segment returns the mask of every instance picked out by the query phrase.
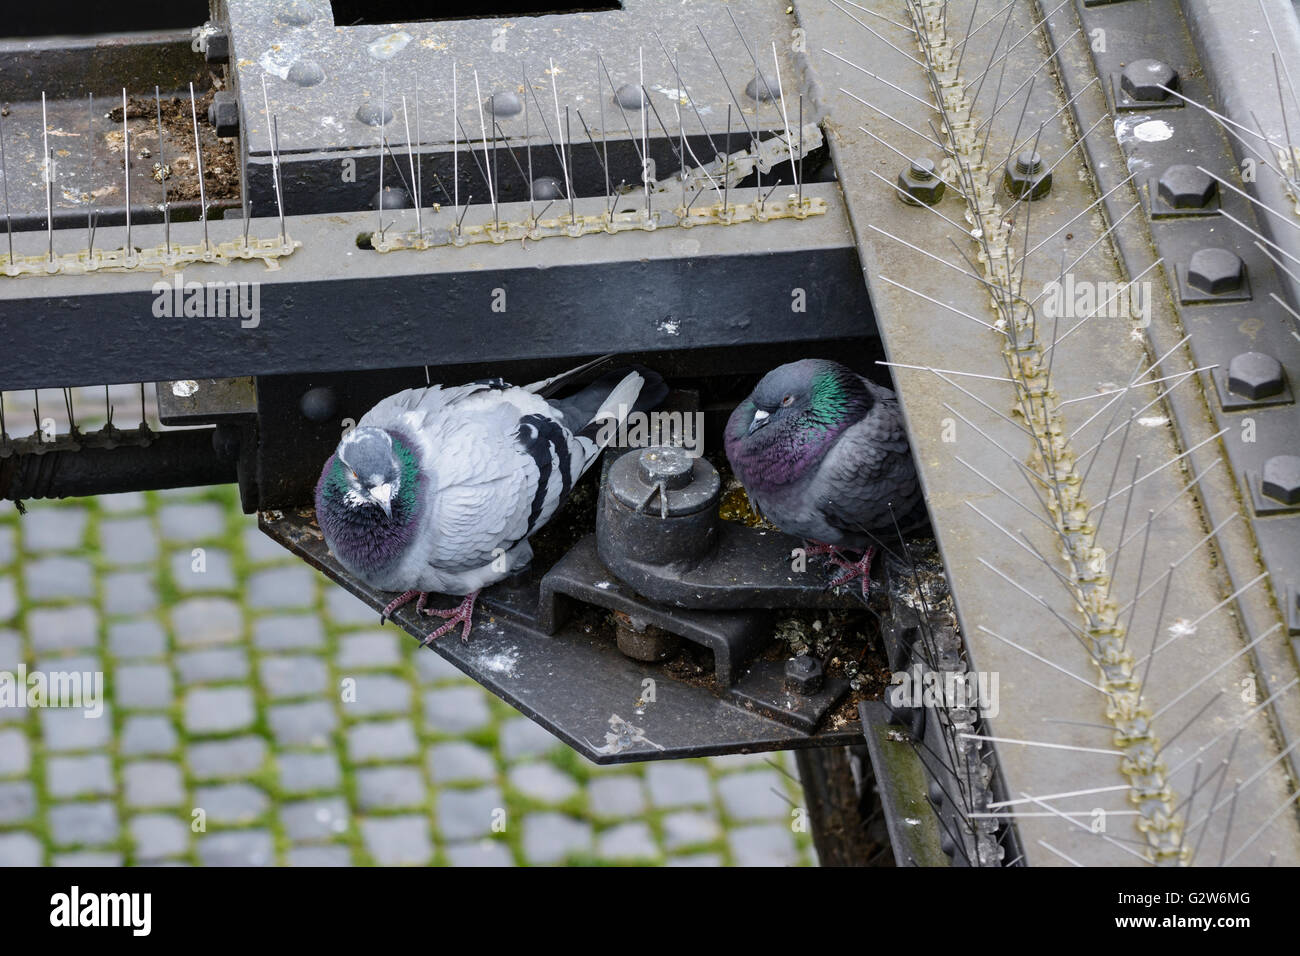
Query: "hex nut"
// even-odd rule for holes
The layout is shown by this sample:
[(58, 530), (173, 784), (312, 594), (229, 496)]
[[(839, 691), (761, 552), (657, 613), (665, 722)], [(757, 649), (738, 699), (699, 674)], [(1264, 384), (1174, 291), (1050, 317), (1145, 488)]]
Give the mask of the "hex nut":
[(1052, 173), (1044, 168), (1042, 158), (1038, 153), (1026, 150), (1013, 161), (1009, 163), (1004, 174), (1004, 187), (1010, 196), (1018, 199), (1027, 197), (1030, 201), (1041, 198), (1050, 191), (1052, 183)]
[(1187, 268), (1187, 283), (1201, 292), (1216, 295), (1239, 291), (1243, 286), (1245, 279), (1245, 265), (1241, 258), (1230, 250), (1214, 247), (1199, 249), (1191, 256)]
[(1285, 374), (1281, 363), (1272, 356), (1252, 351), (1236, 355), (1228, 365), (1227, 378), (1228, 389), (1235, 394), (1252, 399), (1263, 399), (1280, 394), (1285, 389)]
[(214, 96), (208, 110), (208, 118), (210, 125), (214, 127), (216, 134), (219, 138), (228, 138), (238, 136), (240, 123), (240, 109), (236, 95), (230, 91), (217, 91)]
[(1179, 89), (1179, 77), (1177, 72), (1166, 63), (1152, 58), (1143, 58), (1127, 64), (1121, 72), (1120, 83), (1123, 92), (1135, 101), (1146, 102), (1160, 102), (1168, 99), (1170, 95), (1162, 86), (1174, 91)]
[(1263, 465), (1261, 489), (1263, 494), (1287, 505), (1300, 505), (1300, 456), (1292, 455), (1278, 455), (1267, 460)]
[(813, 694), (820, 690), (824, 682), (824, 675), (822, 666), (819, 660), (811, 656), (805, 655), (789, 659), (785, 666), (785, 681), (787, 688), (795, 692), (805, 695)]
[(1179, 164), (1168, 167), (1158, 179), (1158, 195), (1169, 207), (1181, 209), (1198, 209), (1207, 207), (1218, 194), (1218, 184), (1211, 176), (1190, 165)]
[(223, 31), (210, 34), (207, 38), (204, 50), (206, 63), (214, 64), (223, 64), (229, 62), (229, 35)]
[(946, 183), (936, 174), (936, 167), (933, 161), (924, 157), (913, 160), (898, 176), (899, 199), (910, 205), (934, 205), (942, 199), (946, 189)]

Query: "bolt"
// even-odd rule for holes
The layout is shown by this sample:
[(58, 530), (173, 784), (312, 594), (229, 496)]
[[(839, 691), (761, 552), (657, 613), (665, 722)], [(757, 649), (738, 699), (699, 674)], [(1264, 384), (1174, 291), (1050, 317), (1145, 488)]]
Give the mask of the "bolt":
[(239, 136), (240, 112), (239, 104), (235, 94), (230, 91), (217, 91), (214, 96), (208, 110), (208, 121), (214, 128), (218, 137), (223, 138)]
[(1184, 209), (1205, 208), (1218, 195), (1218, 183), (1210, 176), (1191, 165), (1179, 164), (1168, 167), (1160, 176), (1158, 182), (1158, 195), (1169, 207)]
[(750, 80), (745, 89), (747, 95), (756, 101), (771, 101), (774, 97), (774, 92), (776, 88), (776, 82), (769, 80), (764, 74), (758, 73)]
[(274, 19), (280, 23), (292, 26), (304, 26), (312, 22), (314, 15), (311, 5), (307, 0), (288, 0), (275, 14)]
[(1269, 355), (1253, 351), (1239, 354), (1231, 360), (1228, 367), (1227, 378), (1229, 391), (1253, 399), (1267, 398), (1281, 393), (1285, 385), (1285, 377), (1282, 365), (1277, 359)]
[(644, 662), (660, 662), (666, 660), (675, 654), (681, 642), (680, 637), (659, 627), (634, 619), (625, 613), (615, 611), (612, 615), (616, 625), (616, 642), (620, 651), (627, 657)]
[(221, 461), (228, 462), (235, 461), (239, 458), (240, 442), (240, 432), (238, 427), (229, 423), (220, 423), (213, 428), (212, 441), (214, 452)]
[(937, 807), (942, 807), (945, 798), (945, 794), (943, 789), (938, 782), (931, 780), (928, 786), (928, 791), (931, 802)]
[(634, 109), (638, 110), (642, 109), (642, 91), (638, 85), (629, 83), (621, 86), (614, 92), (614, 100), (617, 105), (626, 110)]
[(306, 391), (300, 401), (300, 412), (308, 419), (315, 422), (325, 422), (334, 416), (337, 404), (334, 390), (327, 386), (319, 386)]
[(662, 483), (668, 490), (676, 490), (687, 486), (692, 480), (694, 459), (683, 449), (670, 446), (662, 446), (643, 450), (638, 461), (638, 469), (640, 480), (648, 486), (654, 486)]
[(498, 119), (517, 115), (523, 111), (523, 103), (521, 97), (515, 91), (497, 91), (485, 101), (484, 108), (485, 113), (494, 112)]
[(552, 200), (560, 198), (562, 191), (561, 185), (555, 177), (544, 176), (533, 180), (533, 194), (535, 199), (542, 200)]
[(381, 193), (377, 192), (372, 198), (371, 209), (400, 209), (411, 208), (412, 204), (409, 194), (402, 187), (394, 187), (386, 185)]
[(1052, 183), (1052, 173), (1044, 169), (1042, 158), (1037, 152), (1026, 150), (1007, 166), (1004, 176), (1004, 186), (1009, 195), (1017, 199), (1027, 197), (1031, 201), (1043, 197), (1050, 191)]
[(1287, 505), (1300, 505), (1300, 456), (1292, 455), (1279, 455), (1268, 459), (1264, 464), (1262, 471), (1262, 490), (1263, 494)]
[(901, 192), (898, 193), (900, 200), (910, 205), (934, 205), (942, 199), (946, 188), (944, 181), (937, 176), (935, 163), (925, 156), (912, 160), (909, 166), (900, 172), (897, 182)]
[(785, 684), (788, 689), (802, 695), (813, 695), (821, 689), (824, 679), (823, 669), (820, 661), (813, 657), (805, 655), (789, 659), (785, 666)]
[(221, 64), (229, 62), (229, 35), (223, 31), (208, 35), (204, 52), (206, 62), (213, 64)]
[(367, 101), (360, 106), (355, 115), (357, 120), (366, 125), (379, 127), (391, 122), (394, 117), (392, 110), (386, 107), (381, 110), (380, 104)]
[(325, 78), (325, 73), (323, 69), (316, 61), (309, 59), (300, 59), (290, 66), (286, 76), (289, 81), (301, 87), (309, 87), (321, 83)]
[(1162, 86), (1172, 90), (1179, 90), (1179, 77), (1177, 72), (1170, 66), (1156, 59), (1145, 58), (1134, 61), (1125, 66), (1121, 74), (1120, 83), (1122, 89), (1131, 99), (1142, 102), (1160, 102), (1168, 99), (1169, 95)]
[(1187, 282), (1193, 287), (1208, 294), (1215, 295), (1239, 291), (1245, 282), (1245, 265), (1241, 258), (1232, 251), (1220, 248), (1211, 247), (1198, 250), (1191, 256), (1187, 268)]

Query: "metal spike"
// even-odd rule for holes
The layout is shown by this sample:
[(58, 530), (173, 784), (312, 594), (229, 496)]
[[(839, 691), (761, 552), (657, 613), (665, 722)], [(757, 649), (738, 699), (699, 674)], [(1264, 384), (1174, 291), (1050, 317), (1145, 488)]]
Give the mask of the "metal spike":
[[(402, 101), (403, 116), (407, 141), (407, 150), (412, 182), (416, 183), (416, 167), (414, 149), (408, 115), (406, 94), (402, 94)], [(417, 184), (415, 199), (415, 211), (418, 237), (423, 238), (421, 211), (421, 200)]]
[(170, 207), (167, 183), (167, 168), (165, 158), (164, 139), (162, 122), (161, 103), (159, 88), (156, 84), (155, 89), (156, 119), (157, 123), (159, 180), (162, 187), (163, 199), (165, 261), (170, 261), (171, 255), (170, 228)]
[[(453, 61), (453, 188), (454, 192), (453, 205), (459, 208), (459, 182), (458, 163), (459, 151), (458, 146), (459, 134), (457, 65)], [(456, 223), (456, 231), (458, 239), (460, 235), (460, 224), (464, 216), (463, 211)]]
[(558, 93), (558, 75), (555, 69), (553, 59), (549, 60), (550, 66), (551, 85), (554, 99), (557, 125), (557, 131), (561, 138), (560, 143), (560, 156), (566, 187), (566, 194), (569, 200), (570, 208), (570, 223), (574, 225), (572, 182), (570, 178), (568, 162), (564, 153), (563, 130), (561, 123)]
[(0, 181), (3, 185), (3, 194), (4, 212), (8, 244), (8, 262), (11, 268), (14, 264), (13, 239), (13, 232), (9, 201), (7, 164), (4, 144), (3, 117), (0, 115)]
[(134, 251), (131, 236), (130, 164), (130, 143), (128, 121), (127, 117), (128, 109), (126, 88), (122, 88), (123, 116), (123, 144), (124, 166), (125, 204), (125, 264), (129, 266), (133, 257)]
[(196, 158), (196, 163), (200, 194), (201, 216), (203, 235), (204, 251), (209, 250), (208, 210), (207, 206), (201, 145), (197, 116), (196, 100), (192, 81), (189, 86), (191, 105), (193, 130)]
[(42, 133), (45, 188), (47, 212), (48, 261), (52, 264), (54, 260), (52, 211), (53, 207), (53, 195), (55, 171), (53, 154), (49, 148), (48, 129), (48, 122), (46, 110), (46, 95), (43, 90), (41, 95), (42, 107)]

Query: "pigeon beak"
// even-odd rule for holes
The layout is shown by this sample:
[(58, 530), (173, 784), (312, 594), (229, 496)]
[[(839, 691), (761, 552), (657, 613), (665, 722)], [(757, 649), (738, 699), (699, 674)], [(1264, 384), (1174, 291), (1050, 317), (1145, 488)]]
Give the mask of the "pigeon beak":
[(766, 424), (770, 416), (768, 412), (762, 409), (756, 409), (754, 416), (746, 434), (751, 435)]
[(389, 482), (370, 488), (370, 497), (382, 508), (386, 516), (391, 518), (391, 504), (392, 486)]

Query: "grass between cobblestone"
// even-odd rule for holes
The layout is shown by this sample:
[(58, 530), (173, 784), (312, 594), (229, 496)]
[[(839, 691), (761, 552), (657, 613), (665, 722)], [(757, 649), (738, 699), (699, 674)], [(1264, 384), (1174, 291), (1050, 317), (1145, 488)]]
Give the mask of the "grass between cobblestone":
[[(32, 503), (25, 518), (0, 505), (0, 669), (101, 669), (105, 676), (107, 734), (30, 710), (0, 715), (0, 864), (86, 862), (110, 864), (317, 863), (368, 865), (391, 863), (808, 864), (814, 860), (808, 835), (790, 831), (791, 809), (801, 798), (788, 754), (597, 767), (549, 736), (394, 627), (379, 628), (376, 614), (274, 544), (240, 511), (234, 487)], [(463, 779), (443, 779), (450, 767), (429, 754), (447, 743), (462, 746), (439, 753), (477, 764)], [(175, 738), (140, 750), (133, 737), (163, 729), (160, 716)], [(304, 739), (295, 735), (289, 720), (329, 716)], [(204, 770), (219, 742), (228, 744), (226, 772)], [(265, 753), (247, 767), (234, 767), (235, 753), (252, 754), (260, 741)], [(307, 762), (327, 773), (317, 782), (303, 780)], [(108, 780), (98, 779), (98, 754), (112, 762)], [(492, 831), (492, 810), (504, 811), (505, 831)], [(344, 702), (346, 679), (356, 680), (357, 700)], [(162, 630), (162, 647), (149, 647), (149, 627)], [(193, 573), (194, 549), (201, 549), (206, 571)], [(207, 814), (202, 833), (191, 827), (198, 808)], [(328, 802), (342, 799), (346, 814), (336, 820)], [(88, 611), (95, 626), (77, 626)]]

